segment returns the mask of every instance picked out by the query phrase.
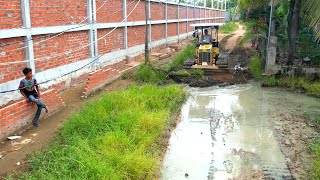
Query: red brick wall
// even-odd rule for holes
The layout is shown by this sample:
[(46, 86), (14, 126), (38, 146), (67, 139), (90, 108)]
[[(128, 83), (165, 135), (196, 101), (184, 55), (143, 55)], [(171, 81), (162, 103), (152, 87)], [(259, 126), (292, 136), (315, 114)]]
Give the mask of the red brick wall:
[[(0, 39), (0, 63), (6, 63), (25, 60), (25, 58), (24, 49), (22, 49), (16, 50), (16, 49), (25, 47), (23, 42), (24, 38), (11, 38), (9, 39)], [(23, 76), (22, 72), (21, 72), (25, 65), (24, 63), (16, 63), (18, 64), (14, 64), (0, 65), (0, 83), (3, 83), (12, 80), (20, 78)], [(8, 45), (6, 46), (7, 43), (11, 43), (14, 42), (20, 42), (20, 43)], [(12, 51), (10, 52), (7, 51)]]
[(83, 92), (84, 97), (88, 96), (89, 95), (97, 90), (102, 88), (106, 84), (111, 82), (122, 75), (125, 72), (127, 72), (135, 69), (139, 64), (131, 65), (126, 65), (123, 61), (118, 63), (105, 67), (102, 69), (97, 70), (93, 72), (89, 73), (89, 76), (87, 80), (86, 85)]
[(4, 0), (0, 1), (0, 29), (6, 29), (17, 28), (21, 28), (22, 26), (22, 17), (21, 13), (20, 0)]
[(160, 40), (165, 38), (165, 26), (164, 24), (161, 24), (157, 25), (152, 25), (152, 35), (151, 33), (152, 39), (151, 37), (152, 41)]
[[(89, 43), (88, 36), (88, 31), (76, 31), (78, 32), (65, 33), (57, 37), (44, 42), (39, 43), (34, 45), (34, 51), (36, 70), (38, 72), (63, 65), (82, 60), (89, 58), (89, 47), (84, 47)], [(42, 38), (37, 38), (40, 36), (36, 36), (34, 43), (36, 43), (42, 40)], [(42, 60), (47, 57), (54, 57), (47, 60)], [(45, 40), (48, 37), (41, 36), (40, 37), (44, 37)], [(70, 51), (71, 53), (65, 53)], [(78, 49), (83, 48), (80, 50)], [(76, 51), (72, 52), (71, 51)]]
[(177, 19), (178, 10), (177, 12), (177, 6), (173, 5), (168, 5), (167, 9), (168, 11), (168, 19)]
[(212, 10), (206, 10), (206, 17), (210, 18), (209, 17), (211, 16), (211, 12), (210, 11)]
[(87, 4), (86, 0), (34, 0), (30, 0), (30, 5), (31, 19), (32, 27), (55, 26), (64, 25), (77, 24), (83, 20), (87, 17)]
[(205, 18), (206, 9), (205, 11), (205, 9), (201, 9), (201, 18)]
[(120, 72), (115, 69), (109, 68), (105, 69), (100, 69), (91, 73), (89, 73), (89, 76), (84, 90), (83, 95), (87, 95), (91, 93), (105, 85), (108, 81), (110, 81), (116, 77), (119, 73)]
[(200, 18), (200, 9), (198, 8), (196, 8), (195, 11), (196, 18)]
[(165, 18), (165, 5), (164, 5), (161, 3), (156, 3), (152, 2), (151, 5), (151, 19), (154, 20), (164, 20)]
[(122, 0), (110, 0), (106, 3), (105, 4), (106, 0), (96, 0), (96, 6), (97, 10), (100, 6), (101, 7), (99, 11), (97, 11), (97, 22), (100, 23), (116, 22), (120, 22), (124, 19), (123, 14), (122, 7), (123, 5)]
[(139, 45), (144, 44), (145, 40), (145, 30), (146, 30), (145, 26), (136, 26), (128, 28), (128, 47), (131, 47)]
[(194, 18), (194, 11), (193, 7), (189, 7), (188, 10), (188, 17), (190, 18)]
[[(0, 109), (0, 139), (2, 139), (8, 135), (20, 129), (28, 124), (30, 124), (35, 114), (37, 108), (36, 104), (29, 102), (28, 103), (25, 99), (15, 103), (8, 106), (4, 108)], [(65, 106), (62, 100), (54, 89), (47, 91), (42, 94), (42, 99), (43, 103), (47, 106), (51, 114), (64, 107)], [(45, 114), (43, 110), (43, 112), (41, 117), (42, 119), (49, 114)]]
[(182, 19), (186, 19), (187, 17), (187, 13), (186, 15), (187, 11), (187, 7), (180, 6), (179, 8), (179, 12), (180, 16), (179, 14), (180, 17), (178, 18)]
[(177, 34), (177, 23), (169, 23), (168, 26), (168, 37), (172, 36), (176, 36)]
[(194, 28), (190, 26), (190, 25), (194, 23), (193, 21), (191, 22), (189, 22), (189, 26), (188, 29), (189, 27), (189, 32), (194, 31)]
[[(128, 18), (128, 21), (144, 21), (145, 19), (145, 10), (144, 1), (140, 1), (136, 8), (134, 10)], [(127, 3), (127, 12), (128, 16), (129, 14), (133, 9), (138, 2), (139, 1), (133, 0), (128, 0)]]
[(187, 23), (186, 22), (182, 22), (178, 24), (180, 25), (179, 29), (179, 33), (181, 34), (183, 34), (187, 33), (187, 25), (186, 27)]
[(98, 30), (98, 40), (107, 34), (109, 34), (109, 35), (102, 39), (98, 41), (99, 55), (104, 54), (110, 52), (119, 50), (124, 49), (124, 32), (123, 28), (120, 28), (116, 29), (110, 33), (110, 31), (113, 29), (104, 29)]

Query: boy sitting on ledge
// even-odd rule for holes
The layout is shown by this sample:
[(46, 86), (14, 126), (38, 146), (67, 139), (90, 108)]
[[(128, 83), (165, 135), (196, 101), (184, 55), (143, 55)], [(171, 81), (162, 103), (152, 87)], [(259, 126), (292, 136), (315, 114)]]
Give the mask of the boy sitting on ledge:
[(37, 127), (39, 127), (39, 120), (41, 112), (43, 108), (47, 111), (45, 112), (48, 113), (48, 111), (45, 104), (42, 103), (40, 97), (40, 90), (36, 80), (32, 75), (32, 69), (26, 67), (26, 68), (23, 69), (23, 73), (25, 76), (25, 78), (20, 81), (20, 85), (19, 86), (20, 92), (26, 99), (31, 101), (37, 104), (38, 108), (36, 112), (36, 114), (33, 120), (32, 119), (32, 124)]

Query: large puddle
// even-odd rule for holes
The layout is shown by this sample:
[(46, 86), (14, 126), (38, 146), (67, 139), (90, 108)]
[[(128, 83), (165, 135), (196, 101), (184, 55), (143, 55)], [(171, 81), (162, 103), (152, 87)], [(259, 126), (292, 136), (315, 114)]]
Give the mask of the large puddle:
[(194, 180), (217, 179), (293, 179), (287, 167), (287, 160), (281, 150), (272, 130), (269, 123), (272, 112), (285, 110), (298, 111), (303, 111), (301, 109), (318, 110), (320, 106), (319, 100), (311, 97), (295, 94), (273, 89), (264, 89), (257, 86), (248, 84), (249, 85), (234, 86), (223, 88), (216, 87), (204, 88), (192, 88), (188, 89), (191, 95), (183, 107), (181, 113), (181, 121), (173, 132), (171, 137), (169, 146), (163, 164), (162, 180), (194, 179)]

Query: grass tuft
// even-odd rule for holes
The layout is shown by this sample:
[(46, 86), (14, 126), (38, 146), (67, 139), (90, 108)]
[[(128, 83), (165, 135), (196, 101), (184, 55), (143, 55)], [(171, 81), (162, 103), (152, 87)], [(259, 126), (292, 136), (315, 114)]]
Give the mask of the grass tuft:
[(233, 22), (228, 22), (224, 24), (219, 30), (220, 33), (226, 34), (230, 34), (234, 32), (239, 29), (239, 28), (238, 24), (237, 24)]
[(157, 84), (164, 84), (166, 80), (166, 76), (167, 76), (165, 72), (160, 69), (157, 69), (152, 66), (152, 65), (147, 64), (142, 64), (137, 70), (134, 75), (134, 80), (138, 81), (139, 82)]
[(162, 138), (163, 133), (170, 123), (170, 117), (173, 112), (177, 111), (184, 98), (184, 91), (177, 86), (173, 85), (162, 87), (147, 84), (142, 86), (133, 86), (128, 89), (110, 93), (104, 95), (98, 100), (89, 103), (84, 106), (81, 111), (71, 117), (64, 125), (63, 129), (56, 139), (46, 150), (34, 154), (31, 158), (31, 171), (20, 175), (18, 179), (115, 179), (156, 179), (157, 170), (161, 156), (161, 149), (159, 142)]
[(164, 66), (163, 69), (168, 72), (169, 71), (173, 69), (171, 68), (177, 67), (183, 65), (183, 64), (187, 59), (192, 58), (195, 54), (195, 45), (190, 45), (188, 46), (181, 52), (175, 56), (172, 62), (167, 65)]

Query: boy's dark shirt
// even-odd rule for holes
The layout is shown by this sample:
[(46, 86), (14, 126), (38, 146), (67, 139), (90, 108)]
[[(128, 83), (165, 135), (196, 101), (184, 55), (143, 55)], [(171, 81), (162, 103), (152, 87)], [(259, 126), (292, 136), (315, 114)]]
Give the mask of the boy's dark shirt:
[(31, 95), (36, 96), (34, 97), (38, 97), (38, 94), (35, 88), (36, 86), (37, 88), (37, 82), (35, 78), (30, 78), (32, 79), (28, 80), (24, 78), (20, 82), (19, 88), (23, 88), (22, 90), (27, 97), (27, 98)]

